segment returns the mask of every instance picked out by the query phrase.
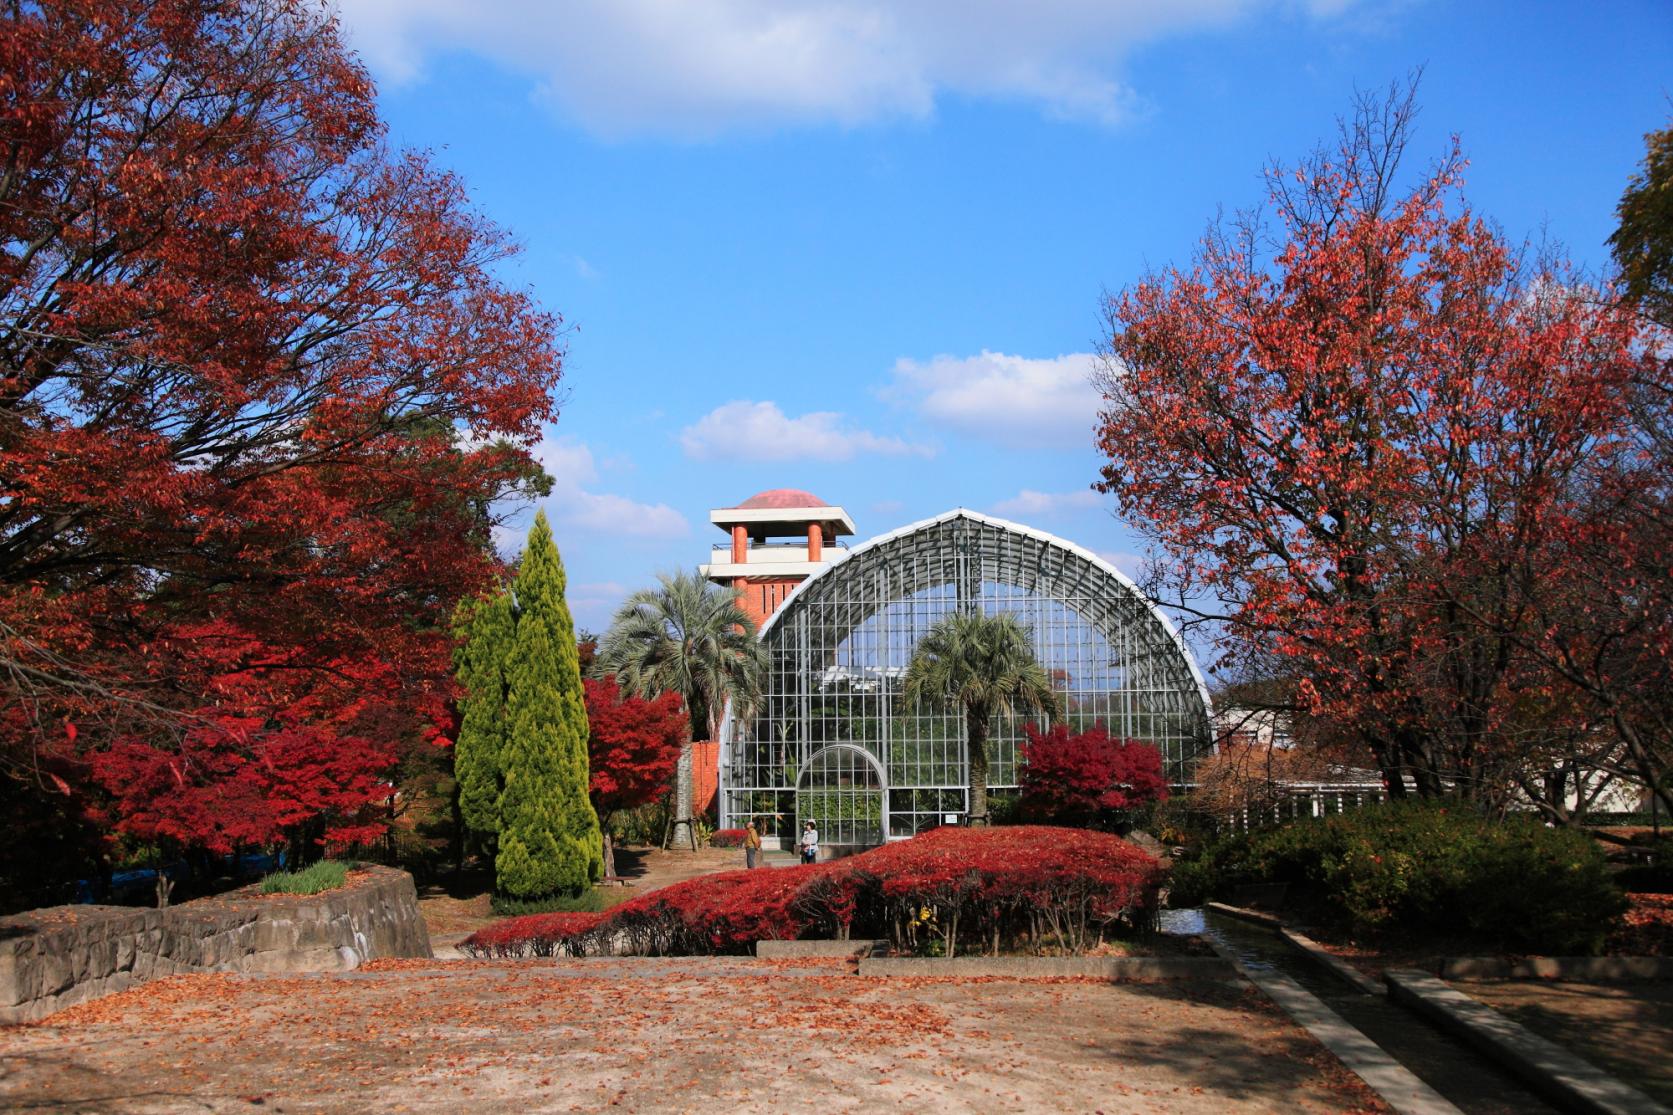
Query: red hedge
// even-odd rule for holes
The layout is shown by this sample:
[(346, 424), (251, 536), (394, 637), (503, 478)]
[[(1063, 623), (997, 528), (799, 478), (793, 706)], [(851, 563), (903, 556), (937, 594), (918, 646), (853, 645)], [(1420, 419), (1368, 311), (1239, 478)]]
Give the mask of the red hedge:
[(712, 847), (723, 848), (742, 847), (747, 830), (740, 828), (727, 828), (717, 830), (712, 833), (709, 843)]
[[(901, 949), (922, 949), (936, 942), (948, 955), (962, 948), (1055, 947), (1078, 953), (1111, 926), (1140, 924), (1153, 910), (1162, 868), (1153, 858), (1112, 834), (1042, 826), (981, 829), (943, 828), (842, 860), (816, 865), (728, 872), (696, 878), (640, 896), (602, 915), (541, 915), (501, 923), (472, 937), (463, 947), (473, 955), (549, 955), (556, 949), (574, 955), (626, 952), (643, 955), (748, 954), (756, 940), (843, 937), (856, 933), (889, 938)], [(557, 923), (556, 918), (595, 919)], [(518, 940), (530, 942), (518, 953)]]
[(494, 924), (476, 932), (460, 944), (461, 950), (475, 958), (537, 956), (542, 957), (555, 955), (559, 944), (591, 929), (605, 917), (605, 913), (589, 912), (557, 912), (513, 917)]

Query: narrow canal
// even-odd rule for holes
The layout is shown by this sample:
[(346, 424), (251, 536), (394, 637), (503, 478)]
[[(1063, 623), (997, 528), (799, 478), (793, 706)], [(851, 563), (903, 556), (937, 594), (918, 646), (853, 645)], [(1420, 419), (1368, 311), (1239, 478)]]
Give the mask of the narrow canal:
[(1382, 997), (1363, 993), (1312, 960), (1269, 929), (1199, 909), (1163, 910), (1161, 930), (1177, 934), (1200, 934), (1253, 970), (1270, 970), (1289, 976), (1467, 1115), (1543, 1115), (1560, 1111), (1506, 1072), (1414, 1014)]

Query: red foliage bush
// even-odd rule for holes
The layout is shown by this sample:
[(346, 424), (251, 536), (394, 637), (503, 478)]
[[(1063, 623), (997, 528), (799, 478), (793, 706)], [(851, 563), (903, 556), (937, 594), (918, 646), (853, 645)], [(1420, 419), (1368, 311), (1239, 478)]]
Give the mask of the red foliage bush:
[(510, 918), (479, 930), (460, 944), (461, 951), (474, 958), (545, 957), (556, 955), (560, 944), (590, 929), (607, 915), (595, 912), (556, 912)]
[(739, 828), (727, 828), (714, 831), (710, 838), (710, 846), (718, 848), (725, 848), (742, 847), (746, 830)]
[(963, 942), (998, 948), (1004, 941), (1025, 941), (1036, 949), (1054, 940), (1061, 949), (1078, 953), (1092, 942), (1088, 939), (1120, 919), (1133, 926), (1154, 909), (1161, 869), (1154, 857), (1110, 834), (1040, 825), (981, 829), (940, 828), (908, 841), (883, 846), (854, 860), (855, 870), (876, 881), (877, 896), (871, 898), (896, 944), (915, 946), (927, 933), (939, 938), (948, 956)]
[(1064, 824), (1095, 825), (1110, 819), (1110, 814), (1166, 798), (1167, 788), (1160, 751), (1147, 743), (1113, 738), (1101, 723), (1082, 733), (1072, 734), (1066, 724), (1058, 723), (1044, 733), (1027, 724), (1028, 741), (1022, 746), (1023, 764), (1020, 771), (1020, 799), (1024, 818)]
[[(837, 862), (703, 876), (640, 896), (591, 921), (578, 921), (551, 942), (573, 954), (628, 952), (645, 955), (747, 954), (756, 940), (845, 937), (856, 931), (889, 938), (902, 949), (937, 947), (949, 955), (962, 948), (1056, 948), (1077, 953), (1110, 928), (1139, 925), (1154, 909), (1161, 868), (1153, 858), (1114, 835), (1039, 825), (985, 829), (942, 828)], [(580, 915), (542, 915), (500, 924), (471, 939), (480, 948), (510, 948), (519, 923), (547, 925), (539, 919)]]

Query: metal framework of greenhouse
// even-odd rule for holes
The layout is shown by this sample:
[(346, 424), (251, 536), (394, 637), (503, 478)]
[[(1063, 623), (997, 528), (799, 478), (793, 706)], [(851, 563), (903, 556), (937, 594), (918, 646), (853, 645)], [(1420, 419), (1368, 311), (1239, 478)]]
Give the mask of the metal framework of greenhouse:
[[(1124, 574), (1080, 546), (1033, 529), (959, 508), (873, 539), (797, 587), (761, 628), (770, 664), (764, 696), (753, 718), (730, 723), (721, 749), (720, 824), (734, 827), (754, 819), (767, 835), (791, 836), (807, 818), (817, 822), (824, 844), (866, 847), (939, 825), (966, 812), (967, 775), (962, 717), (902, 705), (899, 683), (916, 645), (934, 623), (955, 610), (1014, 614), (1031, 634), (1036, 653), (1064, 700), (1067, 722), (1078, 732), (1100, 721), (1121, 737), (1150, 741), (1162, 751), (1170, 781), (1186, 780), (1190, 762), (1211, 743), (1209, 697), (1201, 674), (1178, 632)], [(990, 785), (998, 794), (1014, 789), (1023, 721), (1013, 716), (996, 724), (990, 742)]]

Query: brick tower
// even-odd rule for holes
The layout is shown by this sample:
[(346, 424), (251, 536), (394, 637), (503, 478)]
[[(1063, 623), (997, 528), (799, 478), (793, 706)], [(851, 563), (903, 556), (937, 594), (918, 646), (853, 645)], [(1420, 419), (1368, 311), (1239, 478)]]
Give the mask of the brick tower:
[(729, 535), (729, 545), (714, 547), (710, 562), (700, 569), (711, 581), (739, 589), (741, 606), (760, 627), (797, 584), (830, 565), (830, 550), (840, 544), (837, 539), (855, 534), (854, 524), (842, 507), (830, 505), (804, 490), (774, 489), (756, 494), (737, 506), (711, 510), (710, 521)]

